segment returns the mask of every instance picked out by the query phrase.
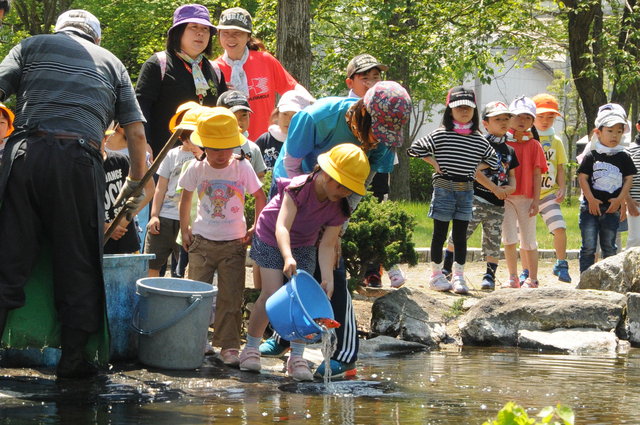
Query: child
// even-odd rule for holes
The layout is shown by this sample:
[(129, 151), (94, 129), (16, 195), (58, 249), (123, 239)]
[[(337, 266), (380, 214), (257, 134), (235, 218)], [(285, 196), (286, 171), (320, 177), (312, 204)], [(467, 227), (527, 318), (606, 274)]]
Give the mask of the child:
[(247, 97), (241, 91), (227, 91), (218, 98), (217, 106), (226, 108), (233, 112), (238, 122), (238, 125), (245, 138), (245, 143), (234, 150), (234, 154), (240, 155), (242, 152), (250, 161), (251, 165), (259, 179), (262, 180), (266, 172), (266, 167), (259, 147), (253, 142), (248, 139), (248, 130), (250, 123), (250, 113), (252, 113)]
[(10, 136), (14, 129), (13, 122), (15, 117), (12, 111), (9, 110), (4, 104), (0, 103), (0, 164), (1, 162), (5, 146), (5, 139)]
[[(516, 190), (506, 198), (503, 225), (503, 240), (506, 261), (510, 276), (508, 282), (504, 287), (519, 288), (537, 288), (539, 284), (537, 276), (538, 262), (538, 257), (536, 237), (536, 218), (538, 213), (541, 185), (541, 174), (547, 171), (547, 163), (541, 146), (530, 131), (536, 116), (536, 105), (532, 100), (524, 96), (518, 96), (514, 100), (508, 109), (512, 115), (506, 143), (514, 149), (520, 165), (515, 169), (516, 185)], [(517, 275), (517, 257), (516, 244), (519, 240), (521, 256), (527, 255), (526, 261), (529, 265), (529, 275), (521, 285)]]
[(620, 222), (620, 206), (628, 195), (633, 181), (633, 175), (638, 173), (633, 161), (623, 147), (619, 145), (627, 125), (626, 118), (614, 110), (606, 109), (599, 112), (595, 122), (595, 133), (598, 138), (595, 150), (588, 151), (578, 169), (580, 186), (583, 192), (584, 199), (580, 207), (579, 223), (582, 239), (582, 245), (580, 251), (580, 272), (582, 273), (594, 264), (597, 237), (599, 236), (603, 259), (616, 254), (616, 235)]
[[(626, 200), (627, 208), (628, 212), (627, 217), (628, 226), (627, 249), (636, 246), (640, 246), (640, 173), (636, 173), (633, 177), (633, 182), (628, 196)], [(636, 128), (639, 132), (636, 136), (634, 142), (629, 145), (628, 152), (634, 162), (636, 169), (640, 170), (640, 115), (636, 124)]]
[(348, 97), (352, 97), (363, 98), (369, 88), (373, 87), (377, 82), (381, 81), (381, 71), (388, 71), (388, 67), (378, 62), (376, 58), (369, 54), (362, 54), (353, 58), (349, 63), (347, 67), (347, 73), (346, 84), (350, 91)]
[[(190, 279), (209, 283), (213, 282), (214, 272), (218, 272), (218, 289), (212, 345), (222, 347), (220, 356), (225, 365), (236, 366), (241, 362), (238, 357), (242, 322), (242, 304), (245, 285), (245, 262), (246, 248), (254, 232), (254, 225), (248, 231), (244, 215), (244, 199), (247, 192), (255, 196), (255, 217), (259, 216), (266, 202), (261, 183), (248, 161), (233, 154), (233, 150), (243, 144), (245, 140), (240, 131), (235, 115), (226, 108), (214, 107), (198, 116), (196, 131), (191, 135), (191, 142), (205, 150), (204, 155), (189, 165), (179, 182), (182, 189), (180, 196), (180, 224), (184, 247), (189, 253), (188, 275)], [(191, 200), (196, 189), (199, 198), (197, 215), (191, 227), (190, 223)]]
[(261, 135), (255, 142), (260, 149), (262, 155), (266, 166), (266, 171), (272, 171), (284, 143), (287, 137), (289, 126), (294, 115), (311, 104), (312, 100), (299, 91), (295, 90), (290, 90), (283, 95), (280, 99), (278, 105), (273, 111), (269, 119), (270, 125), (267, 132)]
[[(495, 286), (495, 275), (499, 261), (505, 198), (516, 190), (515, 168), (519, 165), (514, 149), (506, 143), (506, 133), (509, 128), (509, 122), (512, 115), (506, 105), (502, 102), (496, 101), (487, 104), (483, 114), (483, 124), (488, 133), (485, 137), (496, 152), (498, 160), (498, 170), (487, 169), (476, 172), (476, 181), (474, 185), (474, 201), (473, 218), (470, 222), (467, 231), (467, 240), (472, 236), (478, 225), (482, 222), (482, 248), (487, 260), (487, 268), (481, 284), (481, 290), (493, 290)], [(450, 236), (444, 260), (443, 273), (448, 274), (453, 262), (453, 242)]]
[[(423, 138), (416, 140), (407, 151), (409, 156), (422, 158), (434, 166), (433, 184), (434, 190), (428, 216), (435, 221), (431, 246), (432, 274), (430, 281), (430, 288), (439, 291), (453, 291), (458, 294), (469, 293), (463, 275), (466, 258), (466, 235), (468, 223), (472, 219), (473, 197), (473, 184), (476, 173), (482, 161), (492, 169), (497, 169), (497, 160), (496, 153), (479, 131), (479, 118), (474, 91), (458, 85), (449, 91), (442, 126)], [(442, 249), (446, 240), (450, 221), (453, 221), (452, 230), (452, 239), (455, 250), (452, 283), (447, 280), (442, 271)]]
[[(316, 268), (316, 251), (322, 278), (321, 285), (331, 299), (334, 283), (333, 271), (336, 257), (335, 249), (342, 226), (350, 215), (350, 206), (345, 198), (353, 192), (366, 195), (364, 183), (370, 171), (369, 163), (363, 149), (347, 142), (337, 146), (318, 156), (318, 164), (311, 174), (298, 176), (292, 179), (278, 179), (278, 194), (268, 203), (258, 221), (250, 253), (251, 258), (260, 266), (263, 285), (261, 293), (252, 310), (248, 327), (247, 344), (241, 355), (240, 370), (257, 372), (261, 371), (260, 350), (261, 337), (269, 321), (265, 309), (265, 302), (282, 284), (282, 273), (289, 279), (299, 268), (313, 274)], [(287, 373), (294, 379), (300, 381), (313, 381), (313, 375), (303, 355), (305, 345), (304, 341), (291, 341), (291, 353), (287, 365)], [(319, 243), (316, 247), (321, 228), (325, 228)]]
[[(565, 197), (566, 191), (566, 182), (563, 164), (567, 163), (567, 156), (562, 140), (555, 133), (553, 126), (556, 117), (561, 116), (558, 110), (558, 100), (550, 94), (537, 94), (532, 100), (536, 105), (536, 117), (534, 122), (547, 162), (548, 171), (541, 176), (541, 186), (539, 213), (548, 229), (554, 235), (554, 244), (557, 260), (553, 269), (553, 274), (557, 276), (560, 281), (570, 283), (571, 279), (568, 269), (568, 263), (566, 259), (566, 247), (567, 243), (566, 230), (566, 224), (560, 206)], [(528, 276), (529, 267), (526, 256), (522, 256), (522, 263), (523, 272), (520, 278), (521, 284)]]
[[(159, 176), (152, 203), (150, 220), (147, 226), (147, 232), (144, 250), (145, 254), (155, 254), (155, 259), (149, 260), (149, 277), (158, 277), (161, 269), (172, 253), (174, 259), (179, 259), (179, 246), (176, 241), (180, 228), (179, 201), (180, 195), (176, 190), (183, 164), (193, 158), (190, 146), (189, 133), (185, 132), (180, 135), (181, 146), (171, 149), (160, 165), (157, 172)], [(176, 129), (171, 127), (180, 121), (182, 116), (191, 108), (201, 107), (193, 102), (188, 105), (181, 105), (174, 116), (170, 121), (169, 127), (172, 132)]]

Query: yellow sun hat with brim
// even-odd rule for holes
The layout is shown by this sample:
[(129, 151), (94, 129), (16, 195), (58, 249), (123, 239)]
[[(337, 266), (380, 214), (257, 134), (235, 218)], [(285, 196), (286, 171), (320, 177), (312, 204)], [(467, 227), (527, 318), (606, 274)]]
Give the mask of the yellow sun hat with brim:
[(198, 102), (190, 101), (180, 105), (177, 109), (176, 114), (170, 119), (169, 126), (169, 130), (173, 133), (180, 119), (184, 120), (184, 116), (186, 112), (193, 109), (202, 107)]
[(340, 184), (350, 190), (360, 195), (365, 196), (366, 192), (365, 182), (370, 173), (370, 167), (368, 159), (362, 148), (350, 143), (344, 143), (336, 146), (329, 151), (318, 156), (318, 163), (321, 169)]
[(15, 117), (15, 116), (13, 112), (4, 105), (4, 104), (0, 103), (0, 109), (1, 109), (5, 112), (9, 119), (9, 123), (7, 131), (5, 137), (8, 137), (14, 130), (13, 121), (14, 123)]
[(223, 107), (213, 107), (208, 109), (199, 116), (197, 120), (197, 128), (191, 135), (191, 142), (200, 147), (221, 150), (232, 149), (242, 146), (245, 140), (238, 125), (236, 117), (230, 110)]
[(185, 111), (179, 124), (178, 123), (172, 131), (173, 132), (178, 129), (196, 131), (198, 118), (204, 113), (211, 109), (211, 108), (198, 105), (198, 107), (196, 108), (189, 109)]

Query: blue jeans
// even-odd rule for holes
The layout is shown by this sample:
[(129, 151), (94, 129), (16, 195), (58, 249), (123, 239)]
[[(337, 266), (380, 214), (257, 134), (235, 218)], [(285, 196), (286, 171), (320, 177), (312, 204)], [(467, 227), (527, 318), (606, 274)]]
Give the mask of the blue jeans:
[(620, 222), (620, 212), (610, 213), (604, 213), (608, 207), (600, 207), (601, 216), (592, 215), (589, 211), (588, 202), (583, 201), (580, 207), (579, 223), (582, 239), (582, 245), (580, 251), (580, 271), (581, 273), (594, 264), (596, 248), (598, 236), (600, 237), (600, 245), (603, 259), (615, 255), (617, 251), (616, 240), (616, 235)]

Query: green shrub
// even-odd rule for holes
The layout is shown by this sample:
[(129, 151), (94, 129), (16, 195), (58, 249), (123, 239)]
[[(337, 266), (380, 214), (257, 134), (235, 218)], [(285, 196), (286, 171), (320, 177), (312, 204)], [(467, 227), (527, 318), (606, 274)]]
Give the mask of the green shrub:
[(433, 190), (432, 181), (432, 176), (435, 168), (421, 159), (412, 158), (410, 161), (410, 187), (411, 197), (413, 201), (424, 202), (430, 202)]
[[(543, 409), (538, 413), (537, 417), (542, 418), (540, 423), (533, 418), (529, 418), (524, 408), (512, 402), (508, 402), (505, 406), (498, 414), (496, 420), (489, 420), (483, 423), (483, 425), (536, 425), (540, 424), (567, 425), (573, 425), (575, 419), (574, 414), (571, 408), (558, 404), (556, 408), (549, 406)], [(555, 420), (556, 418), (561, 419), (562, 423)]]
[(417, 257), (412, 240), (413, 229), (416, 225), (415, 217), (402, 210), (397, 202), (390, 201), (379, 203), (371, 195), (367, 195), (360, 203), (352, 215), (348, 228), (342, 239), (342, 249), (346, 271), (350, 274), (349, 288), (353, 290), (364, 282), (364, 277), (368, 263), (381, 264), (388, 270), (395, 264), (402, 263), (417, 264)]
[[(253, 225), (255, 217), (255, 198), (252, 196), (246, 196), (245, 199), (244, 212), (247, 225), (247, 228), (249, 228)], [(270, 171), (266, 173), (263, 179), (263, 190), (268, 200), (268, 193), (271, 185), (272, 177), (272, 172)]]

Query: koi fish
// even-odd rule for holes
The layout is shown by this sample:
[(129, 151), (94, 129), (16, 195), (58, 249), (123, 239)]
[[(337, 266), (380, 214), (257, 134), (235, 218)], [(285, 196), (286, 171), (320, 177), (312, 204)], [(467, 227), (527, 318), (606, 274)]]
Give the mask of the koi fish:
[(323, 326), (327, 329), (339, 328), (341, 326), (340, 323), (332, 319), (326, 318), (317, 318), (313, 320), (318, 324), (318, 325)]

